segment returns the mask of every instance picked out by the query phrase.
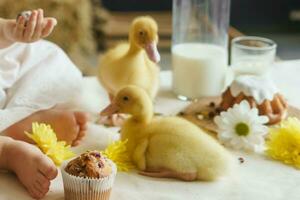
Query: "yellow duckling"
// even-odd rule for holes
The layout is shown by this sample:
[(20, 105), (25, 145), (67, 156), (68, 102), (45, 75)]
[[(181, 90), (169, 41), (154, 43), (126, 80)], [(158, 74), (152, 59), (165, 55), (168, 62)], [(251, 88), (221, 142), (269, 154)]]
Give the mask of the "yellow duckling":
[(138, 17), (132, 22), (129, 34), (129, 44), (121, 44), (110, 50), (102, 57), (99, 68), (98, 78), (109, 94), (110, 98), (112, 99), (120, 89), (127, 85), (136, 85), (145, 89), (152, 99), (156, 96), (159, 84), (159, 69), (156, 63), (161, 59), (157, 49), (158, 35), (158, 27), (156, 22), (150, 17)]
[(116, 96), (110, 105), (102, 111), (101, 115), (109, 115), (115, 113), (125, 113), (131, 115), (124, 123), (121, 129), (121, 140), (128, 139), (127, 148), (133, 162), (141, 172), (141, 174), (154, 177), (168, 177), (181, 179), (187, 181), (202, 180), (209, 181), (214, 180), (230, 171), (233, 161), (232, 157), (229, 152), (215, 140), (195, 125), (179, 117), (154, 117), (153, 112), (153, 106), (150, 98), (144, 90), (136, 86), (126, 86), (118, 92)]

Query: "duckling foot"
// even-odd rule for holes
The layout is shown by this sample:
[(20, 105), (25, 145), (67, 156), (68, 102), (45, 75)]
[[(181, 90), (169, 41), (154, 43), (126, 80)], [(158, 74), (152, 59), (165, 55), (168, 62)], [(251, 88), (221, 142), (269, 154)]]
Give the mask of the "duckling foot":
[(98, 123), (99, 124), (100, 124), (111, 127), (112, 126), (121, 127), (124, 122), (127, 118), (127, 115), (121, 114), (114, 114), (110, 116), (100, 116)]
[(139, 174), (146, 176), (160, 178), (173, 178), (180, 179), (184, 181), (193, 181), (197, 180), (197, 174), (196, 172), (188, 173), (182, 173), (174, 171), (168, 170), (163, 170), (159, 171), (140, 171)]

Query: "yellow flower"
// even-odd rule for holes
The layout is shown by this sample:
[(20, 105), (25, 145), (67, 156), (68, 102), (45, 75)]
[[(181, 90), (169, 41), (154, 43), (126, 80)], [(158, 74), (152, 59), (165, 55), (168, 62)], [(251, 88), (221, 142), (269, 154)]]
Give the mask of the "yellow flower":
[(134, 166), (131, 162), (127, 149), (126, 144), (128, 140), (123, 141), (119, 140), (121, 141), (116, 141), (111, 143), (104, 151), (101, 151), (102, 154), (111, 160), (117, 165), (118, 171), (129, 171), (129, 170), (134, 168)]
[(55, 164), (59, 166), (63, 161), (71, 158), (75, 156), (75, 154), (69, 149), (70, 147), (69, 145), (65, 145), (67, 144), (63, 141), (59, 141), (61, 142), (57, 142), (56, 145), (49, 149), (49, 151), (45, 152), (46, 155), (52, 159)]
[(57, 139), (56, 135), (53, 130), (50, 126), (42, 123), (41, 124), (34, 122), (36, 123), (32, 123), (32, 134), (25, 132), (26, 135), (34, 141), (43, 152), (44, 152), (48, 151), (51, 147), (55, 145), (57, 141)]
[(56, 133), (53, 130), (50, 125), (36, 123), (32, 123), (32, 133), (25, 132), (26, 135), (34, 141), (44, 154), (51, 158), (56, 165), (59, 166), (63, 161), (68, 159), (74, 156), (75, 154), (70, 150), (70, 146), (66, 145), (67, 144), (63, 141), (57, 141)]
[(272, 128), (270, 128), (270, 133), (268, 141), (266, 143), (266, 154), (272, 158), (283, 162), (286, 164), (294, 166), (300, 169), (300, 121), (296, 118), (288, 118), (288, 119), (282, 122), (279, 126)]

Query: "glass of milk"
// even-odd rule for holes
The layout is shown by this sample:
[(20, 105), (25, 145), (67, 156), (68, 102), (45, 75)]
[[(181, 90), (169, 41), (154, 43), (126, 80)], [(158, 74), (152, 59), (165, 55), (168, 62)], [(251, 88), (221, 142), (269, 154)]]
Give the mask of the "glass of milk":
[(231, 65), (235, 75), (247, 74), (260, 75), (266, 75), (270, 70), (270, 68), (275, 60), (276, 52), (276, 48), (277, 46), (275, 42), (269, 39), (260, 37), (248, 36), (242, 36), (236, 38), (232, 40), (231, 51)]
[(228, 33), (230, 4), (230, 0), (173, 0), (173, 22), (172, 45), (172, 58), (173, 90), (177, 97), (184, 100), (194, 99), (203, 97), (220, 95), (224, 87), (225, 77), (227, 72), (228, 56)]

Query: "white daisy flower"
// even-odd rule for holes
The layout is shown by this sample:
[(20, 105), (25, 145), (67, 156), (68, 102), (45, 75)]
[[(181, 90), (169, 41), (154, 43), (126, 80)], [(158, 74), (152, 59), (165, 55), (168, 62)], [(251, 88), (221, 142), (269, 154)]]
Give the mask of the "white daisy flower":
[(248, 102), (245, 100), (238, 104), (234, 105), (233, 108), (229, 108), (226, 112), (222, 112), (220, 115), (215, 117), (214, 120), (218, 127), (218, 139), (226, 146), (231, 147), (235, 149), (241, 149), (249, 151), (260, 152), (264, 150), (264, 137), (268, 132), (268, 127), (264, 125), (268, 122), (268, 118), (265, 116), (259, 116), (258, 109), (256, 108), (251, 108)]

